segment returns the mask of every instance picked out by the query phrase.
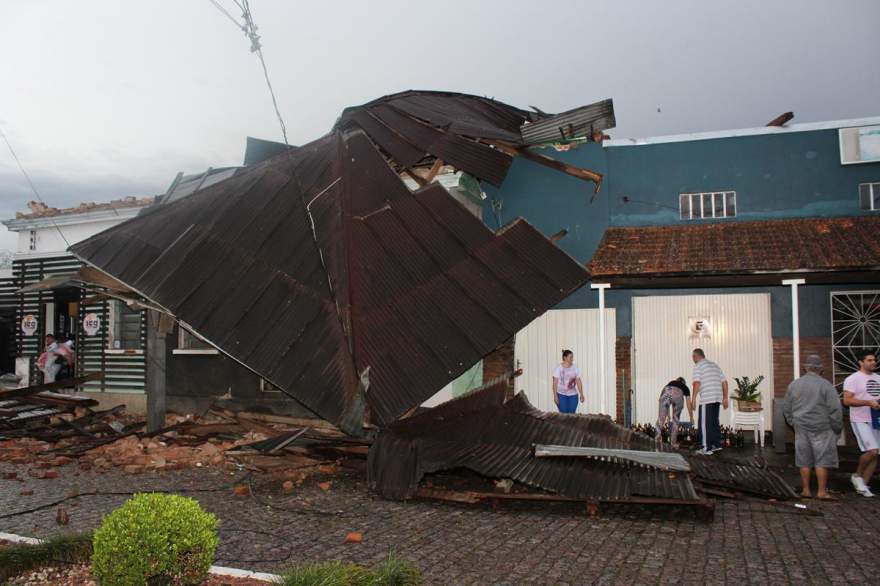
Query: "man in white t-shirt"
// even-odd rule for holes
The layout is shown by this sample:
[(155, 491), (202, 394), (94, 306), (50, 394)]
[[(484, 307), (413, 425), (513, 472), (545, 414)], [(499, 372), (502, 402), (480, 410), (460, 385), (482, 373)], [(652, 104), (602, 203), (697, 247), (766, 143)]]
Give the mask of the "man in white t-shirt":
[(866, 497), (874, 497), (868, 485), (876, 467), (880, 442), (880, 418), (880, 376), (875, 371), (878, 362), (874, 351), (860, 353), (857, 357), (860, 370), (846, 378), (843, 385), (844, 393), (844, 404), (850, 408), (850, 419), (852, 428), (862, 454), (858, 462), (856, 473), (851, 476), (851, 481), (857, 492)]
[(561, 413), (576, 413), (578, 404), (578, 397), (584, 403), (584, 393), (579, 368), (573, 364), (573, 352), (569, 350), (562, 350), (562, 363), (555, 367), (552, 379), (552, 385), (554, 401)]

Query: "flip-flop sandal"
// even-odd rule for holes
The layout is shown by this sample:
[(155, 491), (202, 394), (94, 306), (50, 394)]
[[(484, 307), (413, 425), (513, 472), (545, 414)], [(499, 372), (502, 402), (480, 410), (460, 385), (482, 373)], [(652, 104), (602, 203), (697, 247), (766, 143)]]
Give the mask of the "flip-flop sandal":
[(837, 502), (839, 499), (835, 497), (830, 495), (825, 495), (827, 496), (822, 496), (816, 497), (817, 499), (822, 501)]
[(805, 495), (801, 494), (800, 493), (799, 498), (805, 500), (815, 498), (811, 495)]

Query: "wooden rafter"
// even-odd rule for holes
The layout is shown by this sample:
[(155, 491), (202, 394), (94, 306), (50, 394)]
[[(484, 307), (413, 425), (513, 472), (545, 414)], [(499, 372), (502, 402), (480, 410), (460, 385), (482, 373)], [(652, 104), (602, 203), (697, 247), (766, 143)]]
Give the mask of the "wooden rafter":
[(518, 147), (502, 141), (487, 141), (487, 142), (506, 154), (513, 156), (518, 156), (542, 165), (586, 181), (592, 181), (595, 185), (594, 195), (599, 192), (603, 178), (603, 174), (569, 164), (535, 152), (526, 147)]

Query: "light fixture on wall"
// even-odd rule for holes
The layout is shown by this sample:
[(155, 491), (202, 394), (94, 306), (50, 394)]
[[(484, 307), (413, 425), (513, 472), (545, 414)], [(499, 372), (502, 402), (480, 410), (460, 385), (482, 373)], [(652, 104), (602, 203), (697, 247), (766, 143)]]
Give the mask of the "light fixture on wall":
[(688, 338), (711, 338), (712, 333), (711, 320), (709, 317), (688, 317)]

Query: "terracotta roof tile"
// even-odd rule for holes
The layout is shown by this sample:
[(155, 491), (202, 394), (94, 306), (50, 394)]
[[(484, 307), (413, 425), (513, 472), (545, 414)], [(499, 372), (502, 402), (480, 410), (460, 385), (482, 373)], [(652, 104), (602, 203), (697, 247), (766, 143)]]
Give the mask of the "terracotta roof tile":
[(608, 228), (589, 266), (592, 277), (613, 276), (750, 273), (755, 272), (790, 271), (864, 270), (880, 267), (880, 216), (817, 218), (673, 225), (664, 226)]
[(28, 207), (31, 211), (28, 213), (16, 212), (16, 219), (27, 219), (51, 217), (84, 213), (95, 211), (147, 206), (153, 203), (155, 196), (137, 197), (131, 196), (123, 198), (101, 203), (90, 202), (82, 203), (74, 207), (66, 208), (56, 208), (48, 206), (41, 202), (28, 202)]

